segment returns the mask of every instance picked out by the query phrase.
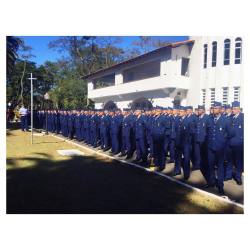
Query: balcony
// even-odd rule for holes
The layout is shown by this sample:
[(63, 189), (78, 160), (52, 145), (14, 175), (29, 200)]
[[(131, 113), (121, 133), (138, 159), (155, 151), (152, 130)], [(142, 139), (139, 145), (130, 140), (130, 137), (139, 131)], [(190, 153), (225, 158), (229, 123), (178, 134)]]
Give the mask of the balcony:
[(171, 88), (172, 89), (183, 89), (188, 90), (189, 88), (189, 79), (188, 77), (179, 75), (179, 76), (172, 75), (170, 76), (163, 75), (163, 76), (154, 77), (136, 81), (132, 81), (130, 82), (112, 86), (110, 86), (98, 89), (89, 89), (88, 94), (88, 98), (89, 98), (95, 101), (96, 100), (100, 100), (103, 98), (108, 98), (106, 97), (112, 98), (112, 96), (116, 96), (119, 95), (119, 96), (131, 94), (133, 93), (153, 91), (156, 90), (166, 90)]

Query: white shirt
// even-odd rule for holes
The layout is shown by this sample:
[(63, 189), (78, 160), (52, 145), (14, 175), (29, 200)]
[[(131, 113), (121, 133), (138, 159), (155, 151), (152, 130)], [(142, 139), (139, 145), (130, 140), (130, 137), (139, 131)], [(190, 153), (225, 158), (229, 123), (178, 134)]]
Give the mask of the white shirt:
[(27, 115), (28, 112), (26, 108), (20, 108), (19, 113), (22, 117), (23, 116)]
[(235, 117), (232, 118), (236, 119), (239, 115), (239, 113), (233, 116)]

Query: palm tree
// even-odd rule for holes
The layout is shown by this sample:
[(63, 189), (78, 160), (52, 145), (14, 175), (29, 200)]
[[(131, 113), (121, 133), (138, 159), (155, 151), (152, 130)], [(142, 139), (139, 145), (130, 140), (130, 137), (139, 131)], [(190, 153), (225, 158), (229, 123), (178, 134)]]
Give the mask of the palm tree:
[(18, 56), (17, 57), (17, 52), (20, 46), (23, 45), (23, 41), (19, 38), (12, 36), (7, 36), (7, 59), (6, 57), (7, 63), (7, 79), (13, 70), (14, 66), (14, 64)]

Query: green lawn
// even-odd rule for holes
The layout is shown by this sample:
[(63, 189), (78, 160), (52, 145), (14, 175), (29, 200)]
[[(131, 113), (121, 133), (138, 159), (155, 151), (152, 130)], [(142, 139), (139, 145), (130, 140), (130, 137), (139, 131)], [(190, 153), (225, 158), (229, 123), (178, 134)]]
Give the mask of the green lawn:
[[(7, 131), (7, 213), (243, 213), (242, 209), (210, 197), (206, 197), (199, 193), (190, 190), (180, 185), (167, 180), (160, 176), (135, 168), (135, 167), (92, 154), (88, 151), (50, 136), (34, 137), (34, 145), (30, 144), (30, 133), (25, 132), (12, 128)], [(64, 157), (59, 155), (56, 151), (58, 149), (74, 149), (82, 150), (85, 155), (76, 157)]]

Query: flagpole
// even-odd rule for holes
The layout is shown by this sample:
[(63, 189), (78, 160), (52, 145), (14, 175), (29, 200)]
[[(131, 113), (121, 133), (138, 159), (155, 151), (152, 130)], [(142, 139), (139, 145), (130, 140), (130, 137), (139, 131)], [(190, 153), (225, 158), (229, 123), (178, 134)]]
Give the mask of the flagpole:
[(30, 73), (31, 77), (27, 79), (31, 80), (31, 144), (33, 144), (33, 80), (37, 80), (36, 79), (35, 77), (34, 79), (32, 73)]
[(33, 144), (33, 81), (32, 72), (31, 75), (31, 144)]

